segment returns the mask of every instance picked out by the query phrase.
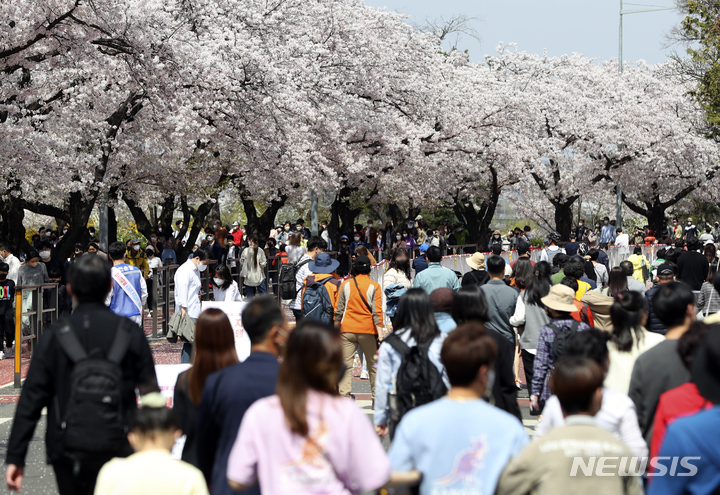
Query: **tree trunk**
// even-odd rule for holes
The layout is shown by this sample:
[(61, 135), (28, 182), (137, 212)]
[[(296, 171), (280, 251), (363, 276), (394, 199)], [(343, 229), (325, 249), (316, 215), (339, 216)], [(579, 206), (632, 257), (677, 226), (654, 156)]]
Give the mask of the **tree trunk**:
[(573, 196), (565, 201), (551, 201), (555, 209), (554, 217), (555, 219), (555, 228), (563, 240), (568, 240), (572, 229), (573, 215), (572, 206), (577, 199), (577, 196)]
[(11, 179), (7, 192), (7, 199), (4, 200), (0, 199), (0, 217), (2, 217), (0, 224), (0, 239), (9, 243), (11, 251), (16, 254), (20, 251), (28, 252), (32, 247), (25, 237), (26, 231), (23, 222), (25, 213), (22, 202), (19, 196), (16, 196), (11, 192), (20, 190), (20, 183)]
[(172, 236), (173, 230), (172, 228), (174, 211), (175, 207), (175, 195), (167, 195), (161, 205), (162, 209), (159, 220), (163, 235), (166, 239)]
[(181, 199), (181, 205), (183, 212), (183, 228), (177, 237), (182, 240), (192, 217), (194, 219), (188, 240), (185, 246), (178, 246), (176, 250), (178, 255), (178, 259), (180, 263), (187, 260), (192, 251), (194, 243), (198, 236), (213, 206), (214, 202), (210, 200), (203, 203), (196, 209), (192, 209), (187, 203), (187, 199), (184, 195)]
[(117, 218), (114, 207), (108, 207), (108, 246), (114, 242), (118, 240), (117, 232), (118, 228), (118, 223)]
[(267, 209), (259, 216), (254, 203), (249, 197), (241, 195), (241, 200), (243, 204), (243, 208), (247, 219), (247, 227), (248, 235), (254, 234), (258, 236), (260, 246), (264, 246), (267, 241), (270, 232), (275, 226), (275, 219), (279, 210), (284, 206), (287, 200), (287, 195), (281, 195), (280, 199), (271, 201)]

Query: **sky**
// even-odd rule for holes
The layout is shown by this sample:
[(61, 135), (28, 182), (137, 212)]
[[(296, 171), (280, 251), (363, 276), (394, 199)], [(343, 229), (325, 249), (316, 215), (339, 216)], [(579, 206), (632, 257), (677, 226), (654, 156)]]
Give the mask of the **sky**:
[[(460, 41), (458, 48), (469, 50), (472, 62), (482, 61), (484, 54), (495, 54), (495, 49), (499, 42), (517, 43), (519, 50), (537, 53), (547, 52), (551, 57), (577, 52), (589, 57), (609, 60), (618, 56), (618, 38), (619, 0), (365, 0), (366, 6), (385, 7), (390, 11), (409, 15), (412, 22), (420, 24), (427, 18), (449, 18), (455, 15), (464, 15), (478, 18), (472, 25), (480, 35), (481, 41), (466, 37)], [(625, 61), (636, 61), (642, 59), (651, 64), (664, 62), (672, 49), (664, 47), (666, 43), (665, 34), (682, 19), (677, 10), (624, 15), (624, 30), (623, 57)], [(673, 0), (626, 0), (625, 10), (644, 8), (637, 4), (667, 7), (673, 7)]]

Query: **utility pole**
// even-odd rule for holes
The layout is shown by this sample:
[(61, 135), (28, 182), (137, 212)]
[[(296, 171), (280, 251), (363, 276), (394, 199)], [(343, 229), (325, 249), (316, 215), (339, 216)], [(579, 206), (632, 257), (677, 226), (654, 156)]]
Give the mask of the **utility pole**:
[[(618, 64), (618, 71), (621, 75), (623, 71), (623, 16), (631, 14), (662, 11), (675, 10), (675, 7), (647, 6), (644, 8), (628, 10), (624, 10), (624, 0), (620, 0), (619, 17), (619, 41)], [(622, 192), (619, 183), (616, 188), (617, 197), (616, 216), (616, 228), (622, 228), (623, 219), (622, 204)]]

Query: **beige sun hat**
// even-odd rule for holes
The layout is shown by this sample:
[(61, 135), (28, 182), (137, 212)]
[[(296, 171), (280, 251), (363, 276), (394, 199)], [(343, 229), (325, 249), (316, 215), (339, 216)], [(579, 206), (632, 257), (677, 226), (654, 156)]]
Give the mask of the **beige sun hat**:
[(575, 296), (575, 292), (571, 288), (564, 285), (554, 285), (551, 289), (548, 295), (542, 298), (541, 301), (546, 307), (558, 311), (571, 313), (577, 311), (577, 309), (573, 303)]
[(486, 270), (485, 258), (482, 253), (476, 252), (470, 257), (467, 261), (468, 266), (475, 270)]

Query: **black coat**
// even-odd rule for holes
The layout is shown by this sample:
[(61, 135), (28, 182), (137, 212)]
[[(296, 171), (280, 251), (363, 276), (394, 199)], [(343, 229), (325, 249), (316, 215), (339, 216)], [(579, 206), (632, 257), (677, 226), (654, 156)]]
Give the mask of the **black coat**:
[(492, 389), (492, 393), (495, 406), (515, 416), (522, 422), (522, 416), (517, 401), (517, 389), (514, 376), (513, 368), (515, 351), (515, 347), (508, 339), (492, 329), (485, 329), (495, 339), (498, 349), (498, 354), (495, 361), (495, 372), (496, 376)]
[[(24, 466), (29, 443), (32, 438), (43, 408), (47, 407), (46, 451), (51, 464), (62, 459), (57, 440), (61, 432), (60, 425), (70, 394), (70, 378), (74, 365), (61, 348), (52, 326), (45, 330), (35, 350), (16, 410), (8, 444), (6, 463)], [(128, 420), (136, 406), (135, 388), (139, 388), (142, 393), (158, 390), (153, 359), (147, 339), (139, 326), (133, 324), (131, 339), (127, 353), (120, 364), (123, 375), (123, 407)], [(106, 355), (111, 346), (122, 317), (114, 314), (101, 303), (80, 304), (69, 318), (82, 346), (89, 354), (96, 350)], [(128, 442), (115, 456), (125, 456), (133, 453)]]

